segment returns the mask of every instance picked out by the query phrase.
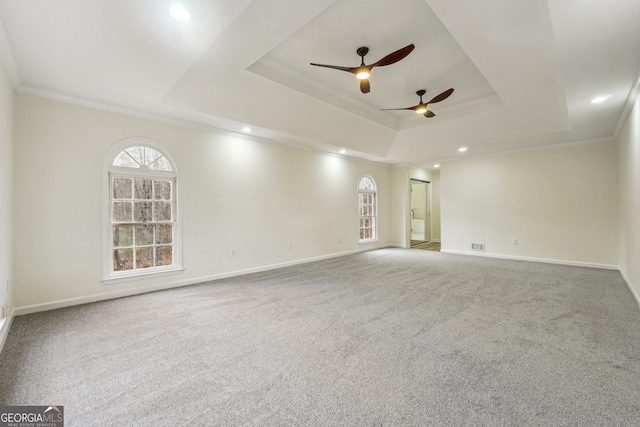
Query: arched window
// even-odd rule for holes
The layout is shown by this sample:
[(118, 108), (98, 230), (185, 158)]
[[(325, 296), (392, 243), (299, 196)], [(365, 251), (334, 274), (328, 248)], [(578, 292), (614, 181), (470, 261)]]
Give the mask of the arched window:
[(365, 176), (360, 179), (358, 187), (359, 222), (359, 242), (367, 242), (377, 240), (377, 193), (375, 181), (370, 176)]
[(180, 236), (178, 224), (177, 173), (175, 164), (154, 141), (138, 138), (122, 142), (114, 147), (107, 157), (106, 210), (104, 282), (123, 280), (129, 280), (138, 276), (146, 277), (150, 274), (173, 272), (181, 270), (180, 252)]

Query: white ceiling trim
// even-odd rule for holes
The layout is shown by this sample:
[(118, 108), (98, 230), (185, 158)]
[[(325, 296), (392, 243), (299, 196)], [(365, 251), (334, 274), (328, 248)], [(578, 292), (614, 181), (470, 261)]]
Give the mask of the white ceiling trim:
[(448, 157), (442, 159), (439, 163), (443, 164), (466, 160), (472, 158), (482, 158), (530, 152), (555, 150), (565, 148), (602, 143), (614, 143), (617, 139), (613, 137), (604, 137), (600, 138), (597, 138), (585, 140), (579, 140), (560, 143), (556, 143), (534, 146), (505, 149), (499, 151), (482, 153), (465, 153), (462, 155)]
[(635, 105), (637, 100), (640, 95), (640, 69), (635, 79), (635, 82), (627, 98), (621, 115), (617, 123), (615, 128), (614, 135), (617, 140), (624, 126), (630, 115), (632, 110)]

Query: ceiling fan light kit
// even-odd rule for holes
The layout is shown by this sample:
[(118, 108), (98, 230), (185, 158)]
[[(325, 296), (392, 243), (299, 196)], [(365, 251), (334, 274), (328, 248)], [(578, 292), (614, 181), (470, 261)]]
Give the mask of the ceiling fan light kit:
[(357, 54), (362, 57), (361, 58), (361, 65), (356, 71), (356, 77), (361, 80), (366, 79), (370, 76), (370, 73), (371, 67), (367, 67), (364, 63), (364, 57), (368, 52), (369, 51), (368, 47), (361, 47), (357, 49)]
[(422, 97), (426, 92), (427, 91), (423, 89), (416, 92), (420, 97), (420, 104), (416, 106), (415, 112), (418, 114), (424, 114), (428, 112), (428, 110), (427, 105), (422, 103)]
[(366, 79), (370, 76), (370, 75), (369, 71), (365, 68), (364, 67), (359, 71), (357, 72), (356, 77), (361, 80)]

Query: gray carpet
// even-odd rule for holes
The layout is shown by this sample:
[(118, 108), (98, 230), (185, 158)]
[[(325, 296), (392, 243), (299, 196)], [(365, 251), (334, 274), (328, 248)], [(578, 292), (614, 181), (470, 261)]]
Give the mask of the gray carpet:
[(618, 272), (594, 269), (473, 257), (418, 250), (386, 249), (177, 289), (16, 317), (0, 360), (0, 403), (16, 405), (65, 405), (66, 426), (233, 426), (237, 425), (384, 426), (515, 426), (635, 426), (640, 425), (640, 311)]

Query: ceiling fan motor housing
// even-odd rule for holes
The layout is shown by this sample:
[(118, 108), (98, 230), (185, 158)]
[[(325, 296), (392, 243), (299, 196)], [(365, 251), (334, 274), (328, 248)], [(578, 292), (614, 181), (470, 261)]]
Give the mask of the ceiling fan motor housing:
[(369, 48), (367, 47), (361, 47), (357, 49), (357, 54), (362, 57), (363, 57), (368, 54)]

